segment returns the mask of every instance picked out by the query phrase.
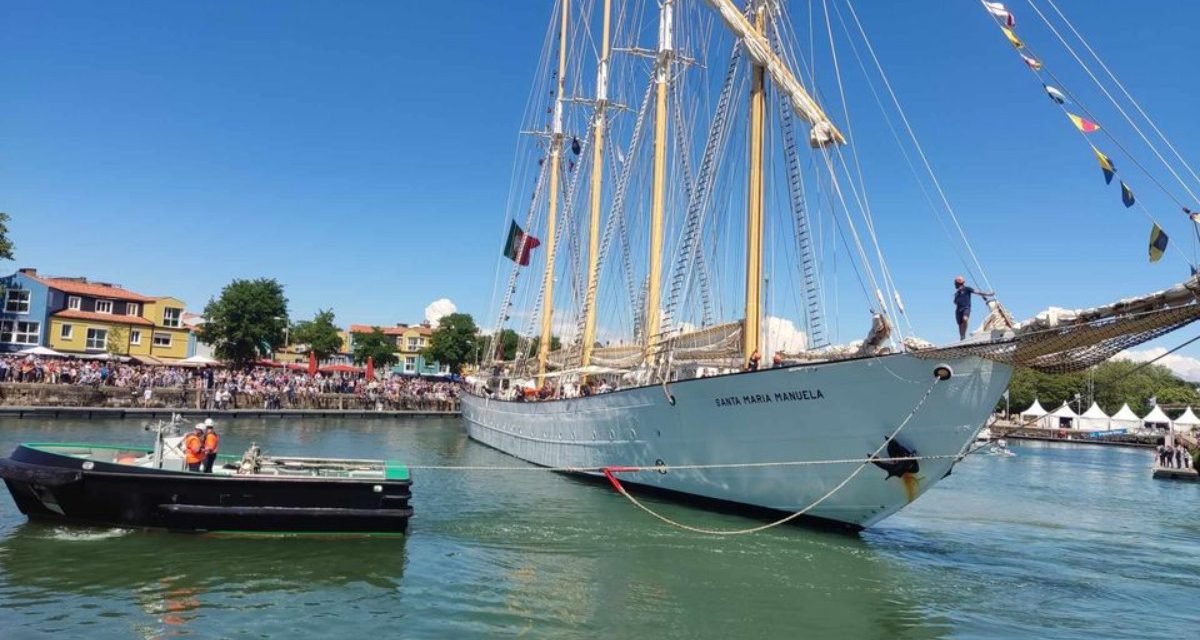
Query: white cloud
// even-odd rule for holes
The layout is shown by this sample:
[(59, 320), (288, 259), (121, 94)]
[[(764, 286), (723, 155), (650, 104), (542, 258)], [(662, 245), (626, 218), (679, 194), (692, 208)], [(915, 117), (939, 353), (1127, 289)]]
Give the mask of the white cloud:
[(457, 309), (456, 305), (448, 298), (441, 298), (434, 301), (427, 306), (424, 311), (425, 320), (433, 326), (437, 326), (442, 317), (455, 313)]
[(772, 354), (779, 350), (789, 353), (796, 353), (807, 349), (807, 335), (790, 320), (783, 318), (768, 316), (766, 320), (765, 333), (765, 340), (766, 348), (763, 354)]
[[(1163, 357), (1155, 363), (1166, 367), (1182, 379), (1200, 383), (1200, 359), (1176, 354), (1171, 354)], [(1139, 350), (1128, 350), (1120, 352), (1113, 358), (1137, 362), (1145, 362), (1161, 356), (1168, 351), (1163, 347), (1154, 347), (1149, 349)]]

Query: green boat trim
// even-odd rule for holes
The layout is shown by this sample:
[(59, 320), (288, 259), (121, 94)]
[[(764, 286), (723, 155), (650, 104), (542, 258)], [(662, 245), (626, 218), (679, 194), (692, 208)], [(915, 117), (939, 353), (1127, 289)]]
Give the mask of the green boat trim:
[(408, 467), (399, 461), (389, 460), (385, 460), (385, 480), (410, 480), (410, 475)]

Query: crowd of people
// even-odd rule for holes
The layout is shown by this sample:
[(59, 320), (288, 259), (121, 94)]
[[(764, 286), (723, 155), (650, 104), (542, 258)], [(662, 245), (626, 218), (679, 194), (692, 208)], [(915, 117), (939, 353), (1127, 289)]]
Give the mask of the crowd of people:
[(217, 409), (250, 408), (276, 409), (301, 406), (313, 406), (318, 397), (333, 394), (348, 395), (363, 399), (371, 408), (384, 409), (416, 408), (432, 404), (453, 404), (457, 398), (457, 385), (451, 382), (427, 380), (411, 376), (387, 375), (368, 380), (362, 373), (338, 372), (309, 374), (306, 370), (300, 371), (258, 366), (243, 370), (157, 366), (99, 360), (68, 359), (10, 355), (0, 357), (0, 382), (39, 383), (128, 389), (148, 406), (159, 389), (195, 390), (204, 408)]
[(1173, 469), (1189, 469), (1193, 467), (1193, 462), (1191, 454), (1187, 448), (1181, 444), (1164, 444), (1158, 446), (1156, 450), (1158, 466), (1162, 468)]

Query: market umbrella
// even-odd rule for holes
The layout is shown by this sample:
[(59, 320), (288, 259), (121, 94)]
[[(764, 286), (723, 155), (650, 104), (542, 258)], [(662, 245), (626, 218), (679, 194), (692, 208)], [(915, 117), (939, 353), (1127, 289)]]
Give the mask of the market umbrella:
[(369, 380), (374, 379), (375, 375), (375, 369), (374, 365), (373, 356), (369, 356), (367, 360), (366, 367), (366, 378)]
[(66, 357), (68, 355), (43, 346), (36, 346), (19, 351), (18, 351), (16, 355), (27, 355), (51, 357)]
[(315, 376), (318, 371), (318, 364), (316, 356), (314, 352), (310, 350), (309, 353), (307, 373), (311, 376)]

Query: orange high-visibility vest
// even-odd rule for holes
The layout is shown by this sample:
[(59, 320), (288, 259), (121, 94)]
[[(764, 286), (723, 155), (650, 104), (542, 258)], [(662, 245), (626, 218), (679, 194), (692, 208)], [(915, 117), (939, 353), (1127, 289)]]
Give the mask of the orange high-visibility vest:
[(183, 443), (185, 451), (185, 462), (188, 464), (195, 464), (200, 463), (203, 459), (201, 438), (193, 433), (186, 436)]
[(204, 440), (204, 448), (206, 452), (210, 454), (217, 453), (219, 444), (219, 436), (214, 430), (206, 433)]

